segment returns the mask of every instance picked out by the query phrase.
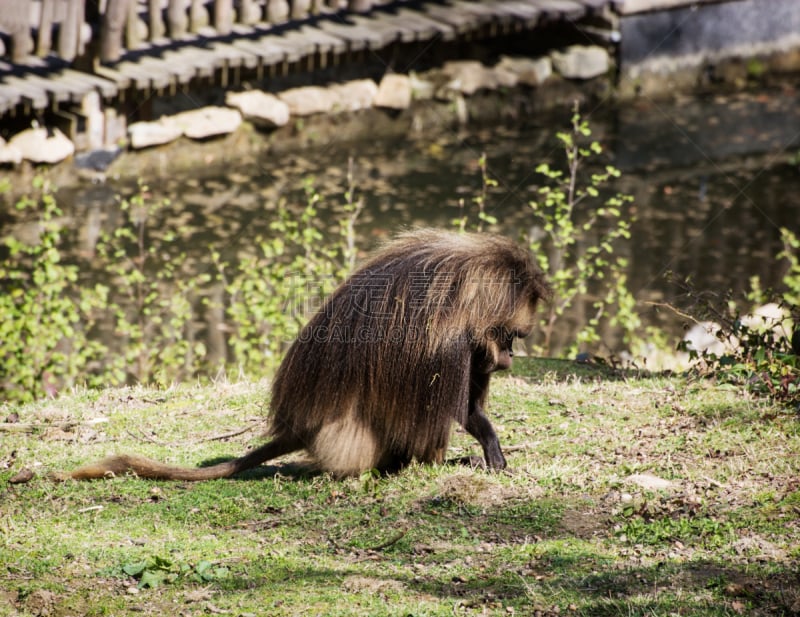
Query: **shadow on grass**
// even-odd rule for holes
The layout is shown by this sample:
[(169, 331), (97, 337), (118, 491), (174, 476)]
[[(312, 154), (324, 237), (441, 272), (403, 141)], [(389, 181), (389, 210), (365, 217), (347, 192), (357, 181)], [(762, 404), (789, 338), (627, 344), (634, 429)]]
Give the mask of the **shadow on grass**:
[(672, 373), (666, 372), (654, 372), (641, 369), (615, 367), (601, 360), (592, 358), (585, 362), (580, 362), (573, 360), (536, 357), (519, 357), (514, 359), (513, 367), (508, 374), (534, 381), (546, 380), (550, 381), (563, 382), (579, 379), (586, 381), (603, 380), (607, 381), (642, 380), (662, 378)]
[[(526, 503), (519, 512), (528, 509), (533, 517), (527, 522), (520, 516), (517, 528), (497, 524), (510, 518), (500, 507), (478, 515), (449, 515), (425, 505), (418, 517), (426, 541), (405, 540), (381, 550), (362, 550), (352, 547), (330, 548), (341, 567), (277, 566), (265, 557), (247, 565), (248, 576), (232, 579), (224, 585), (232, 589), (262, 589), (265, 595), (276, 587), (294, 585), (308, 590), (311, 596), (357, 592), (390, 597), (399, 591), (452, 604), (454, 611), (472, 609), (491, 614), (517, 614), (550, 617), (567, 614), (599, 616), (676, 614), (715, 617), (745, 615), (759, 617), (800, 615), (800, 573), (796, 568), (771, 566), (768, 572), (759, 575), (752, 564), (732, 564), (721, 559), (685, 562), (667, 560), (641, 565), (630, 565), (607, 555), (595, 545), (569, 535), (534, 503)], [(465, 528), (472, 540), (491, 540), (491, 550), (477, 553), (471, 541), (443, 549), (443, 538), (462, 537)], [(352, 596), (343, 595), (341, 602), (353, 601)]]
[[(457, 606), (498, 610), (496, 614), (535, 614), (541, 617), (569, 614), (615, 617), (621, 615), (657, 615), (728, 616), (745, 614), (753, 617), (800, 616), (800, 577), (797, 572), (785, 571), (758, 576), (749, 572), (750, 568), (717, 561), (659, 564), (619, 569), (606, 559), (587, 552), (564, 555), (555, 550), (544, 552), (530, 563), (531, 571), (520, 570), (514, 563), (497, 563), (493, 569), (478, 567), (470, 573), (427, 576), (378, 576), (377, 590), (381, 590), (381, 584), (396, 585), (423, 596), (432, 596)], [(327, 572), (311, 571), (312, 580), (324, 580), (329, 586), (341, 585), (342, 576), (362, 573), (359, 567)], [(288, 579), (306, 576), (307, 572), (284, 573)]]
[[(280, 476), (293, 480), (300, 481), (318, 476), (320, 472), (309, 462), (292, 461), (270, 464), (264, 464), (244, 471), (223, 480), (264, 480), (273, 479)], [(196, 466), (200, 468), (209, 467), (225, 462), (235, 460), (236, 456), (222, 456), (204, 460)]]
[[(639, 369), (624, 369), (593, 361), (588, 363), (580, 363), (573, 360), (546, 358), (523, 357), (515, 359), (513, 369), (507, 374), (533, 383), (540, 382), (553, 382), (558, 383), (579, 380), (585, 382), (644, 382), (648, 380), (658, 380), (675, 376), (671, 371), (655, 372)], [(788, 407), (782, 412), (780, 408), (766, 398), (759, 399), (744, 394), (745, 388), (726, 384), (718, 384), (719, 391), (726, 390), (742, 394), (732, 401), (722, 395), (717, 399), (710, 397), (706, 400), (699, 400), (692, 403), (691, 407), (681, 412), (698, 419), (703, 423), (721, 420), (746, 424), (761, 423), (770, 425), (781, 418), (796, 419), (798, 415)], [(685, 389), (692, 388), (695, 383), (704, 382), (707, 378), (701, 377), (686, 377)], [(713, 383), (709, 377), (708, 383)]]

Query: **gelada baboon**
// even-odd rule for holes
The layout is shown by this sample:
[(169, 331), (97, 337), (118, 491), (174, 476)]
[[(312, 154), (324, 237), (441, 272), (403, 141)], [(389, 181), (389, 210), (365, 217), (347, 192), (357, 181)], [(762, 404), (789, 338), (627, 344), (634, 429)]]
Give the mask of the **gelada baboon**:
[(373, 468), (386, 472), (398, 470), (414, 460), (424, 463), (443, 462), (453, 421), (463, 426), (482, 446), (487, 467), (501, 470), (507, 465), (494, 430), (484, 411), (491, 372), (511, 367), (513, 338), (527, 336), (532, 329), (537, 301), (550, 295), (548, 284), (527, 250), (504, 237), (485, 234), (460, 234), (435, 230), (418, 230), (403, 234), (373, 255), (339, 286), (303, 329), (278, 369), (272, 391), (270, 441), (240, 458), (208, 467), (191, 469), (169, 466), (139, 456), (117, 455), (60, 476), (85, 479), (129, 472), (151, 479), (202, 480), (227, 477), (293, 451), (306, 449), (321, 469), (338, 476), (354, 475)]

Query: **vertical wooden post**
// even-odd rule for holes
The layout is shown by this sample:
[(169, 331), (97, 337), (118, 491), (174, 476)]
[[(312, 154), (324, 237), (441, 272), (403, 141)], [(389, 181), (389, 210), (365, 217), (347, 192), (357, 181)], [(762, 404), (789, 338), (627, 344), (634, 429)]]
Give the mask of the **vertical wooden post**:
[(169, 0), (167, 12), (167, 18), (170, 37), (174, 39), (183, 37), (187, 32), (188, 19), (186, 9), (186, 2), (183, 0)]
[(267, 0), (267, 10), (266, 14), (268, 23), (277, 24), (286, 22), (289, 16), (289, 6), (287, 0)]
[(101, 62), (116, 62), (121, 55), (123, 31), (129, 15), (129, 6), (130, 0), (108, 0), (105, 12), (102, 18), (100, 37), (100, 58)]
[(372, 1), (370, 0), (348, 0), (348, 10), (354, 12), (366, 12), (371, 9)]
[(203, 0), (191, 0), (189, 27), (191, 32), (197, 32), (202, 28), (209, 25), (209, 17), (203, 2)]
[(54, 8), (55, 0), (42, 0), (41, 7), (41, 14), (36, 49), (36, 54), (41, 57), (45, 56), (50, 52), (52, 45), (52, 34), (54, 14)]
[(84, 0), (67, 0), (66, 15), (60, 26), (58, 41), (58, 53), (61, 58), (68, 61), (74, 60), (77, 54), (80, 43), (80, 33), (84, 18)]
[(87, 22), (87, 3), (93, 0), (80, 0), (80, 4), (77, 15), (76, 30), (76, 52), (79, 57), (86, 55), (87, 48), (91, 43), (92, 34)]
[(165, 35), (165, 28), (161, 10), (161, 4), (160, 0), (148, 0), (148, 14), (149, 36), (149, 41), (154, 41), (161, 38)]
[(302, 19), (308, 16), (311, 9), (311, 0), (293, 0), (291, 4), (291, 19)]
[(250, 25), (256, 23), (261, 20), (261, 9), (256, 0), (240, 0), (240, 11), (238, 17), (239, 23)]
[(231, 32), (233, 21), (233, 4), (232, 0), (215, 0), (214, 5), (214, 26), (218, 33), (225, 36)]
[(128, 10), (127, 12), (125, 38), (126, 38), (126, 45), (129, 50), (137, 49), (140, 45), (142, 41), (142, 36), (140, 30), (138, 12), (138, 8), (136, 0), (127, 0), (126, 5)]
[(31, 35), (30, 12), (30, 0), (0, 0), (0, 23), (5, 31), (11, 35), (11, 62), (22, 62), (32, 50), (33, 46)]

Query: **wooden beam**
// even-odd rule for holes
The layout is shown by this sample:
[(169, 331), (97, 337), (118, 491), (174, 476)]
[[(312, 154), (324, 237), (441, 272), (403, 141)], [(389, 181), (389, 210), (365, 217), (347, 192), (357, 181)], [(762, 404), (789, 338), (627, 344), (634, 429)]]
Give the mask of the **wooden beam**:
[(228, 35), (231, 31), (233, 23), (233, 5), (232, 0), (215, 0), (214, 5), (214, 27), (220, 35)]
[(116, 62), (120, 58), (122, 46), (122, 40), (123, 32), (130, 13), (130, 0), (108, 0), (105, 12), (101, 23), (100, 44), (100, 58), (101, 62), (108, 63)]
[(40, 21), (37, 39), (36, 52), (37, 56), (44, 57), (50, 53), (52, 46), (52, 32), (55, 13), (55, 0), (42, 0)]
[(186, 35), (188, 24), (188, 17), (184, 0), (169, 0), (167, 15), (167, 19), (169, 30), (169, 34), (172, 39), (181, 38)]

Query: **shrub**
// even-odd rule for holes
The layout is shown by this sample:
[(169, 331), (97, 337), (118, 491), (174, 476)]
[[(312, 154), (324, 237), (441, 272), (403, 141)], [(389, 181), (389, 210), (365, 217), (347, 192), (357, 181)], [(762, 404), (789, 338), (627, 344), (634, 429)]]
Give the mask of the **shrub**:
[[(111, 233), (103, 236), (97, 247), (101, 275), (108, 282), (95, 284), (91, 290), (97, 300), (94, 305), (106, 315), (101, 324), (111, 324), (110, 329), (119, 350), (110, 356), (103, 370), (105, 382), (110, 385), (132, 382), (167, 385), (196, 375), (202, 369), (205, 356), (205, 345), (196, 339), (193, 326), (194, 310), (198, 304), (201, 291), (211, 280), (211, 276), (205, 273), (195, 274), (187, 270), (186, 254), (170, 256), (163, 247), (149, 240), (157, 214), (170, 204), (167, 200), (155, 201), (150, 198), (148, 187), (140, 182), (137, 192), (129, 198), (120, 200), (120, 209), (125, 221)], [(168, 230), (161, 241), (168, 245), (176, 238), (176, 232)], [(109, 287), (116, 292), (111, 295)]]
[[(27, 243), (9, 236), (0, 239), (0, 310), (5, 317), (0, 322), (0, 392), (6, 401), (28, 401), (79, 383), (94, 387), (138, 382), (165, 385), (218, 372), (232, 366), (251, 377), (270, 374), (308, 316), (346, 275), (356, 258), (354, 224), (362, 208), (351, 179), (339, 233), (334, 239), (323, 234), (317, 210), (321, 200), (311, 181), (306, 182), (306, 204), (297, 215), (286, 203), (279, 203), (270, 238), (258, 238), (253, 251), (232, 262), (223, 262), (218, 252), (210, 251), (214, 267), (207, 273), (185, 254), (172, 252), (180, 230), (159, 228), (166, 200), (153, 200), (146, 185), (141, 184), (133, 195), (120, 201), (123, 223), (98, 241), (96, 258), (83, 268), (63, 260), (61, 213), (49, 183), (37, 177), (30, 196), (18, 200), (17, 209), (38, 216), (36, 237)], [(207, 348), (198, 335), (197, 313), (214, 308), (224, 314), (225, 348), (219, 363), (212, 365)], [(91, 271), (91, 284), (80, 280), (81, 271)]]
[(578, 300), (590, 295), (592, 313), (576, 334), (576, 339), (566, 351), (574, 352), (578, 346), (601, 344), (602, 322), (622, 332), (622, 341), (630, 346), (641, 324), (635, 309), (635, 301), (627, 286), (628, 260), (619, 254), (619, 245), (630, 238), (630, 210), (626, 207), (632, 200), (631, 196), (606, 190), (606, 185), (621, 174), (614, 166), (606, 165), (602, 170), (590, 174), (585, 185), (581, 184), (581, 174), (591, 158), (602, 153), (599, 142), (589, 140), (591, 132), (587, 121), (581, 117), (576, 103), (571, 120), (571, 130), (558, 132), (556, 136), (566, 156), (566, 171), (555, 169), (546, 163), (540, 164), (535, 170), (548, 181), (538, 189), (539, 198), (529, 203), (536, 227), (529, 240), (531, 248), (541, 268), (548, 274), (554, 289), (554, 299), (544, 311), (541, 327), (544, 338), (537, 351), (549, 355), (554, 351), (554, 331)]
[(269, 238), (259, 238), (256, 243), (257, 253), (244, 256), (236, 267), (220, 262), (218, 253), (214, 255), (228, 298), (226, 313), (231, 331), (229, 342), (235, 362), (243, 373), (250, 375), (262, 375), (276, 368), (288, 344), (293, 341), (310, 314), (319, 307), (324, 299), (340, 283), (354, 259), (353, 218), (347, 218), (339, 243), (327, 241), (320, 228), (317, 207), (321, 199), (310, 180), (305, 184), (307, 203), (299, 216), (290, 212), (285, 203), (279, 204), (277, 216), (269, 228), (275, 233)]
[[(751, 280), (751, 291), (743, 301), (736, 301), (729, 292), (721, 298), (707, 292), (697, 292), (688, 280), (679, 282), (689, 307), (682, 310), (674, 309), (679, 314), (710, 324), (717, 339), (724, 343), (722, 351), (691, 349), (684, 340), (678, 348), (688, 352), (693, 363), (692, 370), (699, 375), (712, 376), (722, 382), (740, 385), (757, 395), (764, 396), (800, 409), (800, 302), (800, 239), (788, 229), (781, 229), (781, 236), (784, 246), (775, 259), (787, 262), (781, 291), (763, 291), (757, 277)], [(748, 305), (770, 303), (780, 316), (759, 317), (741, 309), (744, 302)]]
[[(56, 203), (51, 185), (38, 175), (34, 180), (32, 194), (16, 201), (17, 211), (38, 213), (35, 239), (26, 242), (9, 235), (0, 239), (5, 255), (0, 262), (0, 349), (0, 391), (5, 399), (27, 401), (56, 392), (58, 388), (71, 385), (81, 380), (85, 366), (104, 353), (103, 344), (87, 339), (86, 332), (92, 321), (91, 316), (95, 298), (90, 294), (76, 293), (75, 284), (78, 277), (78, 266), (64, 262), (59, 248), (63, 229), (59, 219), (62, 214)], [(9, 187), (4, 185), (0, 192), (6, 192)]]

